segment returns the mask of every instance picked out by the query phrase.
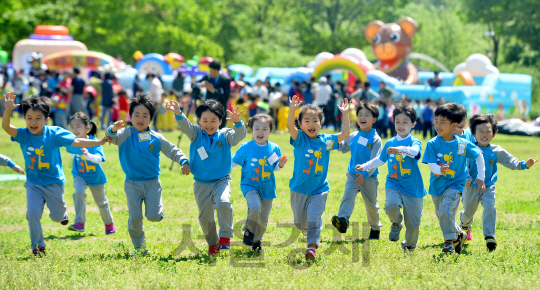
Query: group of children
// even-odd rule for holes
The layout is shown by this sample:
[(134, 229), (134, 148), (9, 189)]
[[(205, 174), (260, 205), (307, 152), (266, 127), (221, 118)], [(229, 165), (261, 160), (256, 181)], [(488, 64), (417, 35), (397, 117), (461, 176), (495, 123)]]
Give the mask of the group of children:
[[(149, 221), (158, 222), (164, 218), (160, 172), (160, 152), (181, 165), (182, 175), (193, 174), (195, 199), (199, 212), (199, 222), (209, 247), (208, 255), (230, 248), (230, 240), (233, 236), (233, 212), (230, 192), (231, 168), (242, 166), (240, 186), (249, 207), (242, 242), (258, 252), (262, 251), (262, 241), (276, 193), (275, 171), (281, 170), (288, 161), (278, 145), (268, 140), (275, 124), (274, 119), (265, 114), (258, 114), (250, 118), (247, 125), (253, 136), (253, 140), (242, 144), (232, 157), (231, 149), (246, 137), (247, 131), (238, 108), (227, 110), (215, 100), (204, 100), (195, 111), (199, 125), (194, 125), (184, 114), (178, 101), (168, 101), (165, 106), (174, 116), (181, 130), (191, 141), (189, 158), (176, 146), (149, 127), (158, 110), (154, 101), (144, 94), (137, 95), (129, 104), (129, 117), (133, 126), (125, 128), (123, 120), (117, 121), (106, 130), (106, 138), (96, 139), (97, 127), (84, 113), (74, 114), (70, 119), (71, 132), (58, 127), (47, 126), (50, 104), (47, 98), (33, 96), (21, 103), (27, 128), (17, 128), (10, 124), (10, 114), (17, 106), (11, 93), (5, 96), (6, 111), (1, 127), (20, 145), (26, 162), (27, 215), (30, 231), (32, 252), (36, 255), (44, 255), (45, 247), (40, 221), (45, 203), (49, 206), (51, 219), (64, 225), (69, 223), (64, 200), (64, 185), (65, 181), (59, 147), (66, 147), (73, 158), (74, 198), (76, 214), (75, 223), (68, 229), (82, 232), (85, 228), (85, 190), (89, 186), (100, 211), (107, 235), (116, 232), (105, 192), (106, 177), (100, 164), (106, 160), (101, 145), (109, 142), (118, 146), (120, 164), (126, 176), (124, 185), (129, 213), (128, 230), (135, 249), (132, 254), (147, 254), (141, 204), (145, 204), (144, 214)], [(344, 194), (338, 215), (332, 218), (332, 225), (345, 234), (354, 208), (356, 195), (361, 192), (371, 230), (369, 239), (379, 239), (381, 227), (377, 194), (379, 166), (388, 163), (389, 172), (386, 182), (386, 211), (392, 223), (389, 239), (398, 242), (403, 220), (406, 228), (405, 240), (401, 244), (405, 253), (413, 252), (417, 244), (424, 196), (428, 193), (424, 187), (418, 164), (421, 156), (421, 142), (409, 134), (416, 123), (416, 112), (411, 106), (397, 105), (394, 111), (394, 122), (397, 135), (382, 146), (381, 139), (373, 128), (379, 113), (376, 105), (361, 102), (356, 111), (358, 131), (350, 134), (349, 103), (344, 98), (339, 109), (343, 114), (343, 128), (340, 134), (319, 134), (325, 116), (320, 107), (311, 104), (303, 105), (298, 96), (290, 98), (287, 126), (291, 136), (290, 143), (294, 148), (294, 170), (289, 184), (291, 205), (295, 224), (307, 238), (306, 259), (315, 259), (323, 224), (322, 217), (330, 189), (327, 176), (331, 151), (351, 152)], [(429, 141), (422, 160), (429, 165), (431, 171), (429, 192), (433, 199), (445, 241), (443, 252), (460, 253), (479, 203), (484, 206), (484, 232), (489, 250), (496, 249), (494, 196), (498, 162), (511, 169), (528, 169), (538, 160), (519, 161), (499, 146), (489, 144), (497, 131), (496, 119), (489, 115), (474, 115), (470, 121), (471, 133), (462, 129), (466, 118), (466, 109), (459, 104), (446, 103), (435, 110), (435, 126), (438, 136)], [(0, 165), (6, 165), (22, 175), (26, 172), (6, 157), (0, 156)], [(455, 222), (459, 201), (462, 196), (464, 205), (461, 215), (461, 227)], [(219, 128), (224, 119), (234, 122), (233, 128)], [(219, 232), (214, 217), (214, 210), (217, 214)]]

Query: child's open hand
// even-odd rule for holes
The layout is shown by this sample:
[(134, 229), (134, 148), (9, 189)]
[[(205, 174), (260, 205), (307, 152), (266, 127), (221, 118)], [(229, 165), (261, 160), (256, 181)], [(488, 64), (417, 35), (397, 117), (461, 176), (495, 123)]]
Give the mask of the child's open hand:
[(365, 179), (365, 178), (363, 174), (357, 174), (357, 180), (356, 178), (355, 183), (359, 188), (362, 185)]
[[(109, 137), (105, 137), (100, 140), (100, 145), (106, 145), (104, 144), (109, 143), (109, 146), (112, 142), (111, 139)], [(84, 153), (85, 155), (88, 154), (88, 150), (87, 150), (84, 148), (81, 149), (86, 150), (87, 153)], [(123, 121), (118, 121), (121, 122)]]
[(119, 129), (124, 128), (124, 125), (123, 120), (120, 120), (118, 121), (113, 124), (113, 128), (112, 130), (113, 132), (117, 132)]
[(466, 186), (470, 186), (471, 182), (472, 184), (472, 179), (468, 178), (466, 182)]
[(283, 168), (286, 163), (287, 163), (288, 159), (286, 155), (281, 155), (283, 156), (279, 157), (279, 167)]
[(484, 193), (486, 189), (484, 181), (479, 179), (476, 179), (475, 183), (479, 184), (478, 185), (478, 189), (480, 193)]
[(168, 101), (166, 104), (166, 109), (175, 113), (177, 116), (181, 114), (180, 105), (177, 101)]
[(300, 107), (302, 103), (301, 99), (298, 96), (294, 95), (291, 99), (289, 96), (289, 106), (292, 111), (294, 111)]
[(338, 109), (344, 114), (348, 114), (349, 106), (349, 102), (347, 98), (343, 98), (341, 106), (338, 105)]
[(185, 163), (181, 168), (183, 176), (184, 175), (189, 175), (191, 171), (190, 165), (187, 163)]
[(526, 167), (529, 168), (530, 168), (537, 162), (539, 161), (537, 160), (536, 160), (533, 158), (529, 158), (526, 163)]
[(387, 153), (398, 153), (399, 151), (397, 147), (391, 147), (387, 149)]
[(243, 111), (239, 111), (239, 106), (237, 106), (236, 110), (233, 106), (232, 111), (228, 110), (227, 111), (230, 115), (231, 116), (225, 119), (233, 122), (234, 123), (239, 123), (241, 120), (240, 116)]
[(359, 165), (356, 165), (355, 170), (358, 171), (364, 171), (364, 169), (362, 165), (361, 164), (357, 164)]
[(14, 110), (16, 108), (20, 106), (20, 104), (15, 104), (15, 99), (16, 95), (12, 92), (10, 92), (6, 95), (7, 94), (4, 94), (5, 104), (5, 110), (6, 112), (10, 112)]
[(24, 169), (19, 166), (20, 165), (17, 165), (13, 166), (12, 170), (17, 173), (22, 175), (26, 174), (25, 173)]
[(445, 164), (441, 166), (441, 175), (446, 175), (447, 172), (449, 168), (449, 165), (447, 164)]
[(89, 152), (88, 151), (86, 148), (81, 148), (81, 150), (84, 155), (88, 155)]

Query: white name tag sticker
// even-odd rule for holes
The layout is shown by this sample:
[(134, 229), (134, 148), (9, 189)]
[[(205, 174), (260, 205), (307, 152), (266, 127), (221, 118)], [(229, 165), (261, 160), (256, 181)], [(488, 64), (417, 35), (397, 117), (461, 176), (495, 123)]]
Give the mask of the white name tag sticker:
[(465, 155), (467, 145), (464, 143), (459, 143), (458, 153), (456, 154), (461, 155)]
[(139, 142), (147, 141), (151, 140), (150, 133), (148, 132), (142, 132), (144, 133), (140, 133), (138, 134), (139, 140)]
[(276, 153), (274, 152), (268, 159), (268, 163), (271, 165), (275, 163), (279, 159)]
[(368, 139), (364, 137), (360, 136), (358, 139), (358, 142), (357, 143), (362, 145), (365, 146), (367, 145), (368, 141)]
[(197, 151), (202, 161), (203, 160), (204, 160), (209, 157), (208, 156), (204, 147), (201, 147), (197, 149)]

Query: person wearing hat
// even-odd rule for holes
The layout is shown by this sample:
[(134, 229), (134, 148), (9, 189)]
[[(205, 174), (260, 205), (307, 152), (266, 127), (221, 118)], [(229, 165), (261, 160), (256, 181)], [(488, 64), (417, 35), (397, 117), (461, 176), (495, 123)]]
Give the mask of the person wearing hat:
[[(206, 99), (214, 99), (223, 105), (224, 108), (228, 108), (227, 103), (229, 99), (231, 86), (230, 85), (231, 79), (225, 75), (220, 74), (221, 66), (221, 62), (218, 60), (213, 60), (209, 65), (210, 72), (202, 78), (200, 86), (207, 88)], [(226, 127), (226, 120), (224, 118), (220, 128)]]
[(331, 119), (330, 112), (330, 108), (328, 108), (328, 103), (330, 99), (332, 93), (332, 89), (328, 83), (327, 78), (323, 76), (319, 78), (319, 85), (317, 90), (315, 93), (315, 99), (317, 104), (323, 111), (325, 116), (324, 121), (325, 125), (327, 125), (332, 118)]

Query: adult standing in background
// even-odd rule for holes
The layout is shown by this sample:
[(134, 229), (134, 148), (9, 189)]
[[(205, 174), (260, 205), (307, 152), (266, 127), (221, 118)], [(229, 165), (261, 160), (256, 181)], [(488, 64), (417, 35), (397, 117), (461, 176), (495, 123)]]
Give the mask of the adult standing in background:
[(386, 102), (387, 102), (393, 98), (394, 92), (391, 88), (388, 87), (384, 81), (381, 81), (380, 83), (380, 87), (378, 91), (378, 93), (382, 99)]
[(80, 73), (80, 69), (76, 67), (73, 69), (74, 75), (71, 84), (71, 88), (68, 99), (69, 108), (69, 115), (72, 115), (78, 112), (85, 112), (85, 105), (83, 97), (84, 92), (85, 82), (82, 78), (79, 77)]
[(316, 92), (316, 96), (315, 98), (318, 105), (323, 111), (325, 118), (323, 126), (329, 124), (332, 120), (331, 115), (331, 111), (329, 110), (333, 110), (333, 108), (329, 108), (328, 105), (332, 93), (332, 89), (330, 85), (328, 84), (327, 79), (326, 77), (322, 76), (319, 80), (319, 86)]
[[(210, 72), (202, 78), (201, 83), (201, 87), (205, 87), (207, 91), (206, 94), (206, 99), (214, 99), (221, 103), (226, 110), (228, 109), (227, 103), (229, 99), (231, 89), (230, 84), (231, 81), (229, 77), (220, 73), (221, 67), (221, 62), (218, 60), (213, 60), (209, 65)], [(226, 125), (226, 119), (224, 119), (221, 124), (220, 128), (224, 128)]]
[(253, 88), (253, 93), (254, 93), (260, 96), (262, 102), (263, 101), (268, 101), (268, 97), (269, 95), (267, 87), (263, 85), (262, 81), (257, 79), (256, 84)]
[[(152, 74), (147, 74), (146, 79), (150, 84), (149, 92), (148, 93), (151, 99), (154, 100), (155, 104), (159, 107), (161, 104), (162, 97), (163, 91), (162, 84), (159, 78)], [(153, 122), (154, 129), (157, 131), (157, 117), (154, 117)]]
[(175, 78), (172, 85), (173, 91), (173, 92), (177, 98), (181, 98), (183, 96), (184, 92), (184, 78), (185, 76), (181, 73), (183, 72), (178, 71), (178, 75)]
[(133, 97), (136, 97), (137, 93), (142, 92), (142, 88), (140, 84), (140, 78), (138, 74), (135, 77), (135, 79), (133, 85)]
[[(103, 130), (109, 127), (111, 123), (112, 114), (113, 98), (114, 98), (113, 83), (111, 79), (111, 74), (108, 72), (106, 72), (103, 81), (101, 82), (102, 100), (101, 105), (102, 105), (101, 128)], [(104, 123), (105, 118), (107, 115), (107, 124)]]

